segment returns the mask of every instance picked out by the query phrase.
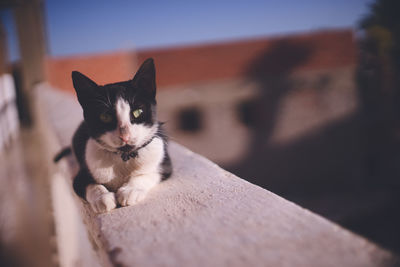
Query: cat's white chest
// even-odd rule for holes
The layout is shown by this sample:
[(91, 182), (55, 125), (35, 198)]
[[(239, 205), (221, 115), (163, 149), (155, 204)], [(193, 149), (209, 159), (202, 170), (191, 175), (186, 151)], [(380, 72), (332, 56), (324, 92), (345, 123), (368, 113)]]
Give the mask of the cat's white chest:
[(125, 162), (122, 161), (119, 155), (108, 151), (101, 148), (97, 145), (93, 139), (89, 139), (86, 148), (86, 152), (85, 156), (87, 165), (89, 170), (93, 177), (96, 182), (102, 184), (107, 184), (111, 183), (116, 185), (115, 186), (121, 185), (127, 180), (130, 173), (128, 169), (132, 169), (132, 167), (128, 168), (122, 166)]
[(150, 144), (140, 150), (137, 157), (126, 162), (122, 160), (120, 155), (103, 149), (97, 145), (93, 139), (88, 140), (86, 148), (86, 161), (88, 168), (94, 179), (97, 183), (105, 185), (110, 190), (115, 191), (125, 183), (133, 176), (155, 172), (158, 172), (158, 167), (162, 160), (164, 155), (163, 141), (159, 138), (154, 138)]

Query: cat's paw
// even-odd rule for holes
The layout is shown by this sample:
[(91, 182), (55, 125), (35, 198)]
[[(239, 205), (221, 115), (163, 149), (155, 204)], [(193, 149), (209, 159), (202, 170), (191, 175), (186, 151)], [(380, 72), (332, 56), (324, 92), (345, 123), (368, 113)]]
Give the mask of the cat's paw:
[(86, 191), (86, 198), (87, 200), (90, 204), (94, 212), (99, 213), (101, 213), (109, 211), (116, 208), (117, 204), (116, 200), (115, 195), (113, 192), (109, 192), (105, 186), (100, 184), (91, 184), (87, 186)]
[(120, 188), (117, 192), (117, 199), (118, 203), (122, 206), (128, 206), (133, 205), (137, 203), (145, 198), (148, 192), (148, 190), (130, 185), (125, 185)]
[(94, 212), (98, 213), (102, 213), (107, 212), (116, 208), (117, 204), (115, 197), (115, 194), (112, 192), (108, 192), (100, 195), (95, 199), (90, 202), (90, 204)]

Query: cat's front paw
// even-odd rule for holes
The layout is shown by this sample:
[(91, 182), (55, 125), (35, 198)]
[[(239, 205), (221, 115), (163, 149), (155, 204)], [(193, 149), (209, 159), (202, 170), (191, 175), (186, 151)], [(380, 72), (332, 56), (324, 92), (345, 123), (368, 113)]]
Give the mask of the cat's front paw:
[(102, 213), (107, 212), (116, 208), (117, 204), (115, 197), (115, 194), (112, 192), (108, 192), (102, 194), (95, 199), (90, 202), (90, 204), (94, 212), (98, 213)]
[(87, 186), (86, 191), (86, 198), (87, 200), (90, 204), (94, 212), (99, 213), (101, 213), (109, 211), (116, 208), (117, 203), (115, 198), (115, 194), (113, 192), (109, 192), (105, 186), (100, 184), (91, 184)]
[(137, 203), (145, 198), (148, 192), (148, 190), (130, 185), (125, 185), (118, 189), (117, 194), (117, 199), (118, 203), (122, 206), (128, 206), (133, 205)]

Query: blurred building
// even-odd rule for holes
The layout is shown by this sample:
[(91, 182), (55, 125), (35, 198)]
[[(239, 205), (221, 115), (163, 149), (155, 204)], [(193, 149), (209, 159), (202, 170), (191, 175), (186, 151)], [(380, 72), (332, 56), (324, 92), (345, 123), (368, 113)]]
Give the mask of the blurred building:
[[(72, 70), (78, 70), (84, 73), (100, 84), (129, 79), (135, 72), (137, 64), (149, 57), (153, 57), (156, 63), (158, 88), (159, 116), (160, 120), (165, 122), (172, 138), (199, 153), (222, 165), (228, 165), (242, 160), (248, 150), (254, 131), (259, 131), (260, 126), (268, 128), (263, 144), (288, 142), (354, 111), (356, 104), (355, 89), (353, 78), (356, 50), (352, 30), (338, 30), (272, 38), (183, 47), (144, 51), (94, 55), (84, 55), (65, 58), (47, 58), (47, 79), (54, 87), (73, 92), (70, 74)], [(265, 103), (257, 103), (262, 99)], [(265, 109), (259, 106), (265, 105)]]

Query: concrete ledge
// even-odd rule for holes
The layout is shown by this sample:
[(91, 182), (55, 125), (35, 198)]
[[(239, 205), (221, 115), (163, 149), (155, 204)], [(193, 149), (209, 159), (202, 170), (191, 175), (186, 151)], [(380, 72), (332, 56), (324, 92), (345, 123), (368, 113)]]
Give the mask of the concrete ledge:
[[(97, 252), (103, 266), (281, 266), (394, 266), (399, 263), (393, 255), (362, 238), (268, 191), (247, 182), (220, 168), (215, 164), (175, 143), (171, 143), (170, 150), (174, 168), (174, 175), (154, 189), (144, 201), (134, 206), (117, 209), (105, 214), (95, 215), (88, 206), (76, 197), (70, 199), (79, 211), (86, 225), (93, 247)], [(44, 85), (36, 87), (36, 95), (47, 122), (59, 145), (68, 145), (72, 134), (82, 118), (80, 105), (71, 96), (49, 89)], [(71, 182), (70, 177), (77, 171), (74, 161), (70, 159), (68, 166), (61, 167), (70, 186)], [(66, 186), (65, 191), (72, 192), (71, 187)], [(63, 216), (63, 212), (56, 212), (56, 216)], [(62, 204), (58, 208), (62, 210)]]

